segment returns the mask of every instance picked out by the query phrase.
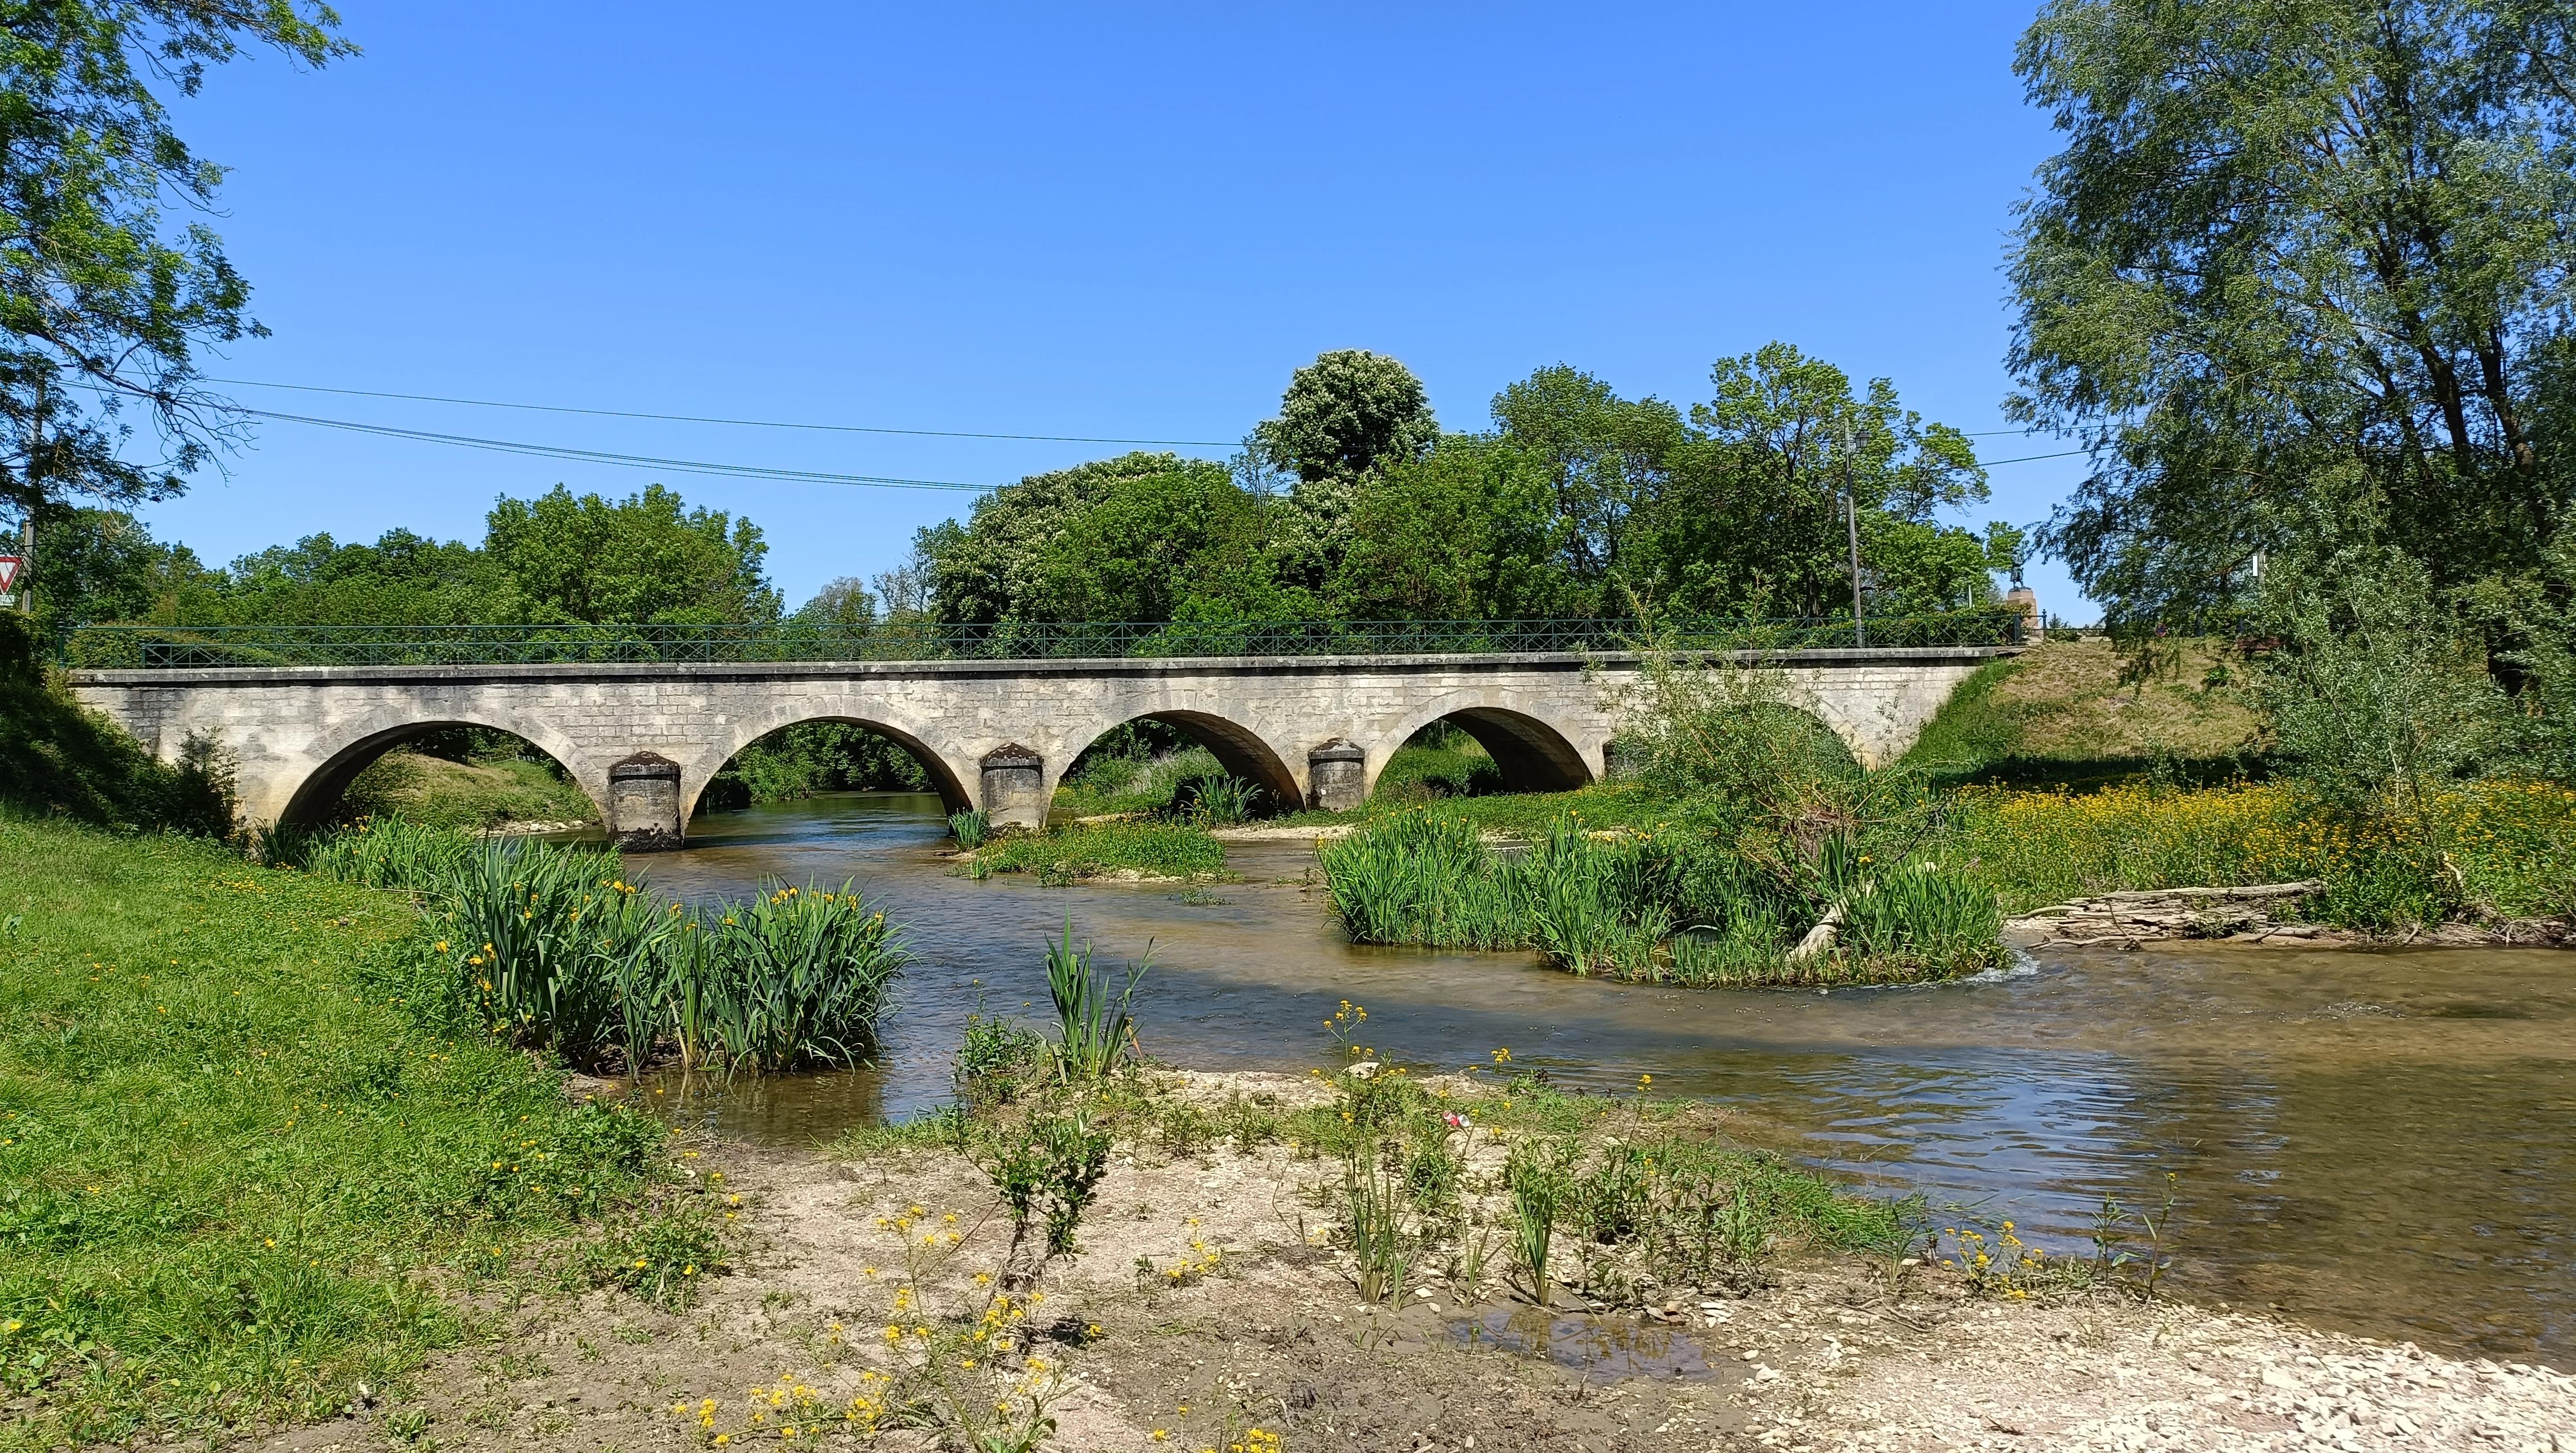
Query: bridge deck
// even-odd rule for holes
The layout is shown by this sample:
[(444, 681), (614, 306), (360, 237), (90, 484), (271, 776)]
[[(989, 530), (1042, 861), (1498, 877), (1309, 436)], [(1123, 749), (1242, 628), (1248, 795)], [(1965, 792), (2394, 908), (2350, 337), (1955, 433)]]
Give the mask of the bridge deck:
[[(1316, 674), (1354, 670), (1491, 669), (1579, 670), (1589, 667), (1635, 667), (1644, 657), (1636, 651), (1564, 651), (1164, 657), (1135, 656), (888, 660), (507, 662), (483, 664), (253, 665), (74, 668), (67, 674), (75, 684), (142, 686), (203, 684), (304, 683), (386, 684), (593, 680), (763, 680), (876, 678)], [(1999, 644), (1685, 651), (1685, 657), (1760, 666), (1830, 668), (1978, 663), (2022, 652), (2022, 645)]]

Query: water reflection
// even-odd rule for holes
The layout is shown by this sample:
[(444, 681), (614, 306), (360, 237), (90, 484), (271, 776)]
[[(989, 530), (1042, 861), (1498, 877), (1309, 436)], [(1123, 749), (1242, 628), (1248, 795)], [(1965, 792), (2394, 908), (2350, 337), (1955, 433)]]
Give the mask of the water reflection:
[(679, 896), (745, 892), (765, 875), (858, 884), (904, 925), (918, 962), (899, 984), (878, 1065), (852, 1074), (774, 1079), (690, 1102), (689, 1114), (733, 1133), (810, 1144), (857, 1120), (914, 1113), (946, 1096), (948, 1058), (970, 1009), (1022, 1012), (1045, 1001), (1041, 940), (1067, 924), (1111, 958), (1154, 954), (1140, 1016), (1150, 1050), (1191, 1067), (1302, 1068), (1335, 1057), (1322, 1024), (1342, 997), (1364, 1003), (1382, 1057), (1432, 1070), (1485, 1061), (1494, 1047), (1574, 1088), (1622, 1091), (1650, 1071), (1659, 1090), (1702, 1096), (1742, 1111), (1744, 1133), (1891, 1190), (1976, 1206), (2071, 1245), (2105, 1195), (2152, 1206), (2175, 1176), (2177, 1280), (2199, 1297), (2281, 1307), (2329, 1324), (2507, 1355), (2576, 1355), (2576, 957), (2540, 950), (2363, 953), (2199, 947), (2152, 953), (2069, 952), (1985, 982), (1906, 989), (1712, 994), (1578, 980), (1511, 956), (1354, 948), (1324, 914), (1301, 842), (1235, 845), (1230, 856), (1248, 880), (1197, 896), (1154, 885), (1051, 890), (1017, 877), (976, 883), (949, 875), (935, 798), (844, 796), (700, 819), (689, 851), (637, 860), (654, 886)]

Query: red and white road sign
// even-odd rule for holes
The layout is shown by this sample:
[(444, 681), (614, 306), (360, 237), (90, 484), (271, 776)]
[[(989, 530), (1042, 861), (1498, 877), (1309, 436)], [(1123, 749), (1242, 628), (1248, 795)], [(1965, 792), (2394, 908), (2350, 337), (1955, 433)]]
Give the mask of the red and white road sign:
[(14, 584), (25, 562), (25, 557), (20, 555), (0, 555), (0, 593), (8, 593), (14, 589)]

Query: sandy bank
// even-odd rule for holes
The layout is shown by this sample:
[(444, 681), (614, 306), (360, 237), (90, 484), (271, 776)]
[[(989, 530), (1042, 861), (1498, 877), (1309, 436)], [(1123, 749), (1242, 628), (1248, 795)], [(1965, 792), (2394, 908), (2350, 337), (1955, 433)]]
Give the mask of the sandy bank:
[[(1400, 1310), (1359, 1303), (1346, 1254), (1325, 1245), (1332, 1169), (1271, 1143), (1245, 1151), (1220, 1143), (1185, 1149), (1120, 1143), (1081, 1234), (1081, 1254), (1051, 1269), (1035, 1349), (1063, 1378), (1049, 1448), (1146, 1452), (1218, 1446), (1247, 1426), (1281, 1434), (1288, 1449), (1999, 1449), (2576, 1448), (2576, 1384), (2549, 1369), (2465, 1360), (2256, 1317), (2108, 1294), (2051, 1306), (1973, 1298), (1946, 1273), (1822, 1257), (1790, 1258), (1749, 1295), (1707, 1295), (1598, 1319), (1537, 1312), (1488, 1276), (1473, 1286), (1429, 1269)], [(719, 1173), (744, 1197), (734, 1262), (695, 1308), (669, 1315), (607, 1292), (521, 1304), (496, 1342), (442, 1357), (403, 1404), (426, 1410), (440, 1448), (654, 1449), (780, 1441), (781, 1423), (800, 1426), (796, 1443), (857, 1444), (832, 1418), (887, 1360), (886, 1324), (977, 1306), (975, 1277), (1001, 1254), (991, 1184), (964, 1158), (941, 1148), (901, 1147), (851, 1161), (709, 1143), (688, 1168)], [(1234, 1094), (1290, 1105), (1325, 1093), (1316, 1082), (1261, 1075), (1173, 1075), (1168, 1092), (1214, 1108)], [(272, 1448), (381, 1447), (380, 1409), (271, 1440)], [(911, 1267), (926, 1310), (894, 1311), (910, 1243), (925, 1227), (960, 1241)], [(920, 1433), (889, 1431), (882, 1446), (923, 1447)]]

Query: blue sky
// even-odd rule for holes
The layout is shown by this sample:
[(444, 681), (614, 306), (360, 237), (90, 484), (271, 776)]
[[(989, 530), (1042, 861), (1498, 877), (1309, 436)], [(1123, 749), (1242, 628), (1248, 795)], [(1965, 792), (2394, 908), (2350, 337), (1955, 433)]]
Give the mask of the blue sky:
[[(912, 7), (403, 5), (351, 0), (340, 7), (363, 56), (308, 74), (269, 56), (227, 67), (178, 111), (184, 135), (233, 172), (216, 222), (275, 336), (236, 345), (207, 371), (228, 378), (630, 410), (969, 431), (1231, 441), (1273, 410), (1291, 371), (1326, 348), (1372, 347), (1414, 367), (1447, 426), (1480, 427), (1497, 389), (1543, 364), (1574, 363), (1633, 395), (1702, 399), (1711, 361), (1784, 338), (1861, 376), (1886, 375), (1929, 419), (1999, 430), (2009, 318), (2000, 269), (2012, 206), (2053, 144), (2009, 69), (2032, 4), (1777, 6)], [(316, 531), (365, 540), (394, 525), (471, 541), (496, 494), (637, 490), (654, 479), (763, 524), (791, 604), (831, 577), (885, 569), (919, 526), (964, 510), (965, 495), (701, 478), (492, 454), (274, 423), (185, 497), (147, 510), (156, 531), (217, 560)], [(236, 388), (242, 402), (289, 412), (657, 456), (992, 484), (1116, 451), (1106, 446), (790, 432), (513, 412)], [(1997, 467), (1989, 517), (2036, 521), (2078, 476), (2079, 458)], [(2049, 607), (2084, 618), (2060, 567), (2031, 572)], [(1979, 441), (1995, 460), (2066, 447), (2007, 435)]]

